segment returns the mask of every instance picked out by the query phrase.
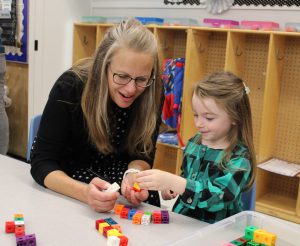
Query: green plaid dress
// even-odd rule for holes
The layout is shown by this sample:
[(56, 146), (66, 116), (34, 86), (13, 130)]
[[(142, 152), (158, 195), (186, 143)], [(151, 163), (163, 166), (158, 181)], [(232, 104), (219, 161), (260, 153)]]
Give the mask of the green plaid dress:
[(211, 149), (204, 145), (197, 143), (202, 134), (199, 133), (189, 140), (184, 151), (184, 157), (182, 165), (182, 172), (181, 176), (187, 179), (187, 183), (186, 188), (183, 194), (179, 196), (173, 208), (174, 212), (204, 221), (209, 223), (213, 223), (228, 217), (242, 211), (241, 192), (244, 186), (247, 184), (251, 169), (248, 149), (239, 142), (234, 149), (229, 163), (226, 163), (225, 169), (220, 166), (220, 161), (224, 151), (221, 149)]

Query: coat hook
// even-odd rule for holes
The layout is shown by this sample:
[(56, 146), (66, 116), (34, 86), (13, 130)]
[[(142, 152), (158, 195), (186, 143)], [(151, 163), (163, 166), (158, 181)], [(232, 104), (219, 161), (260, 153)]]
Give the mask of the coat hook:
[(203, 47), (201, 41), (197, 47), (198, 52), (200, 53), (204, 53), (205, 52), (205, 48)]
[(239, 47), (240, 46), (236, 46), (235, 53), (236, 56), (240, 56), (244, 53), (243, 52)]
[(83, 38), (83, 42), (85, 46), (86, 45), (88, 44), (88, 40), (86, 36), (84, 34)]
[(284, 55), (282, 52), (282, 55), (279, 48), (276, 53), (276, 56), (277, 60), (283, 60), (284, 59)]

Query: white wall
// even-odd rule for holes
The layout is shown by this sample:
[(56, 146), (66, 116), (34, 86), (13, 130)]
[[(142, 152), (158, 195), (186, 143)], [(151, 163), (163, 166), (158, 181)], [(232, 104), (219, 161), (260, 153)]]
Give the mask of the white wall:
[[(46, 103), (51, 88), (58, 77), (63, 71), (70, 67), (72, 63), (73, 35), (73, 23), (80, 20), (82, 15), (90, 15), (91, 0), (30, 0), (29, 11), (29, 38), (28, 42), (29, 56), (29, 110), (28, 117), (30, 121), (32, 116), (42, 112)], [(38, 51), (34, 51), (34, 40), (38, 40), (39, 46)]]
[(286, 22), (300, 22), (300, 7), (286, 7), (282, 8), (278, 7), (257, 7), (253, 6), (247, 7), (232, 7), (230, 10), (219, 15), (214, 15), (207, 12), (204, 6), (188, 5), (165, 5), (163, 0), (91, 0), (91, 12), (93, 15), (108, 16), (137, 16), (160, 17), (162, 18), (167, 17), (171, 18), (173, 17), (192, 18), (197, 19), (201, 24), (204, 17), (205, 18), (219, 18), (235, 20), (239, 21), (244, 20), (257, 20), (272, 21), (280, 23), (283, 28)]

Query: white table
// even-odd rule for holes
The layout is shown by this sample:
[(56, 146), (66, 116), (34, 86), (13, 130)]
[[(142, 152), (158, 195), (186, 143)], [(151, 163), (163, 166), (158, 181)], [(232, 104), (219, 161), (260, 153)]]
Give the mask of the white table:
[[(193, 234), (201, 228), (207, 225), (206, 223), (170, 212), (170, 224), (151, 224), (147, 226), (141, 225), (134, 225), (130, 220), (122, 219), (118, 216), (112, 213), (98, 213), (94, 211), (85, 204), (71, 198), (64, 196), (42, 187), (35, 183), (30, 174), (30, 165), (26, 163), (10, 158), (6, 156), (0, 155), (0, 244), (5, 246), (16, 245), (15, 234), (5, 234), (5, 222), (13, 220), (14, 214), (21, 213), (24, 215), (25, 225), (25, 234), (31, 234), (35, 232), (38, 246), (48, 245), (53, 246), (69, 246), (82, 245), (86, 246), (101, 245), (106, 245), (107, 239), (95, 230), (95, 221), (98, 219), (111, 217), (120, 224), (124, 234), (129, 238), (129, 245), (149, 246), (160, 245), (170, 245), (175, 242)], [(159, 208), (147, 204), (143, 204), (138, 208), (145, 211), (152, 211)]]

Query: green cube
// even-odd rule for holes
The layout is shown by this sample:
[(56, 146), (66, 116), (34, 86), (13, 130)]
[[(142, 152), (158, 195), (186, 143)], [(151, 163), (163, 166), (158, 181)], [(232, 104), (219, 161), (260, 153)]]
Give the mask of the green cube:
[(254, 231), (258, 229), (259, 228), (257, 228), (254, 226), (248, 226), (247, 228), (246, 226), (245, 232), (245, 236), (243, 237), (250, 241), (251, 240), (253, 240), (254, 236)]

